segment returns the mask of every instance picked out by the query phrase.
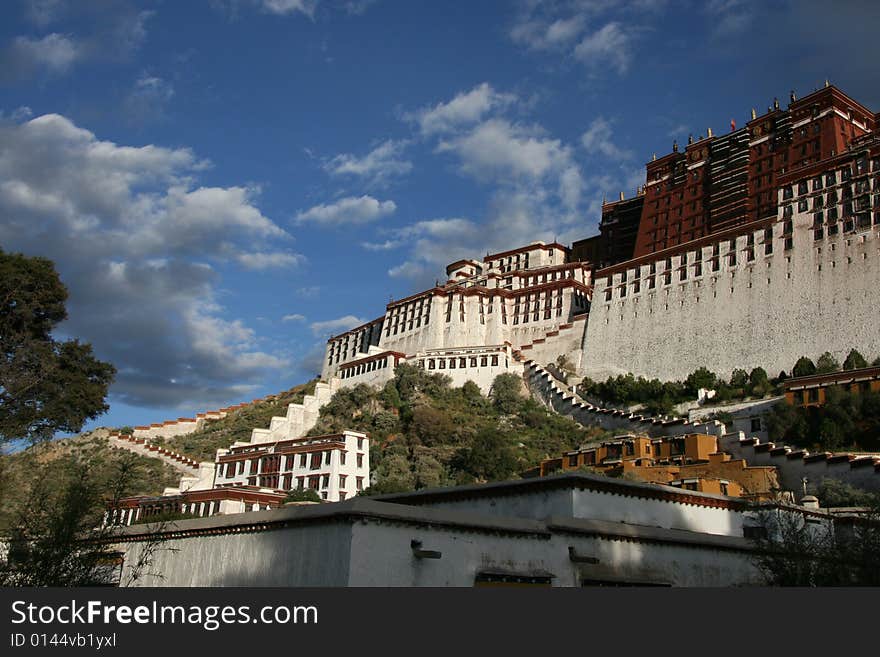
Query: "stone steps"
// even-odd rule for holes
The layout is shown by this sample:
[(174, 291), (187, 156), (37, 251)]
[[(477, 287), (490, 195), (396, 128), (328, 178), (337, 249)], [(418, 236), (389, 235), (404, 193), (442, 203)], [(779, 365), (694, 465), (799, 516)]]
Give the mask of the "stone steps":
[(113, 432), (108, 435), (108, 442), (111, 447), (126, 450), (140, 455), (159, 459), (185, 476), (197, 476), (199, 471), (199, 463), (192, 458), (161, 446), (152, 444), (141, 438), (136, 438), (130, 435)]

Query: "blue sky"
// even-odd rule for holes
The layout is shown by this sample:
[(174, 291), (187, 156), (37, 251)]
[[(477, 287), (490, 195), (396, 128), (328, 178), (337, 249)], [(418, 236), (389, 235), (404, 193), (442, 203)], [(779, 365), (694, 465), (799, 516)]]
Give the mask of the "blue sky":
[(880, 6), (876, 2), (604, 0), (439, 2), (376, 0), (215, 0), (211, 1), (9, 0), (0, 4), (0, 247), (53, 259), (70, 290), (69, 317), (58, 333), (87, 340), (119, 369), (109, 413), (91, 425), (122, 426), (184, 416), (288, 388), (318, 373), (326, 337), (383, 314), (385, 303), (432, 285), (448, 262), (541, 239), (569, 242), (595, 233), (603, 196), (632, 195), (653, 152), (667, 153), (673, 140), (745, 123), (753, 106), (763, 111), (776, 95), (786, 105), (790, 89), (803, 96), (829, 79), (872, 109), (880, 107), (876, 71)]

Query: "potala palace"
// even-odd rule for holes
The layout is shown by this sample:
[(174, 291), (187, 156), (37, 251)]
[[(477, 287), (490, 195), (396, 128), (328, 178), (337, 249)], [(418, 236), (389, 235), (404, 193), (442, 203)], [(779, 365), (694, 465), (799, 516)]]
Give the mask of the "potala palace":
[[(457, 387), (470, 379), (487, 393), (495, 377), (507, 371), (524, 377), (551, 407), (582, 422), (631, 431), (640, 426), (653, 436), (696, 434), (716, 437), (726, 453), (778, 467), (783, 484), (798, 483), (804, 472), (839, 467), (873, 481), (880, 465), (874, 458), (848, 461), (806, 454), (727, 431), (722, 425), (637, 417), (580, 402), (544, 369), (562, 358), (580, 375), (596, 379), (626, 373), (664, 380), (682, 379), (703, 365), (726, 377), (736, 368), (762, 367), (772, 374), (789, 369), (800, 356), (815, 358), (827, 351), (842, 360), (852, 348), (872, 357), (880, 356), (875, 290), (880, 289), (880, 116), (828, 83), (825, 87), (782, 108), (777, 100), (741, 128), (689, 138), (687, 144), (647, 163), (645, 184), (631, 197), (604, 203), (598, 235), (568, 244), (540, 242), (449, 264), (445, 283), (387, 304), (381, 317), (327, 340), (321, 380), (314, 393), (244, 441), (218, 451), (214, 463), (186, 463), (181, 485), (158, 498), (130, 498), (120, 510), (124, 525), (151, 513), (182, 511), (204, 516), (262, 509), (259, 539), (238, 537), (225, 548), (203, 537), (200, 522), (222, 534), (254, 531), (246, 521), (201, 519), (174, 539), (185, 544), (187, 535), (220, 559), (227, 550), (270, 549), (272, 540), (299, 532), (309, 548), (320, 551), (323, 540), (310, 535), (316, 522), (335, 526), (349, 537), (337, 560), (347, 568), (357, 560), (355, 542), (369, 561), (373, 537), (382, 545), (401, 527), (432, 525), (435, 539), (454, 551), (460, 530), (509, 537), (497, 540), (499, 554), (550, 564), (525, 537), (544, 536), (557, 543), (566, 532), (584, 535), (569, 551), (610, 550), (619, 529), (604, 526), (623, 515), (657, 529), (631, 530), (626, 556), (634, 564), (673, 561), (685, 534), (702, 563), (698, 570), (680, 573), (674, 583), (726, 584), (751, 581), (753, 574), (742, 560), (742, 528), (750, 522), (743, 507), (718, 494), (649, 491), (636, 485), (569, 476), (543, 484), (511, 484), (498, 495), (524, 495), (528, 520), (498, 519), (492, 492), (471, 491), (387, 496), (379, 502), (347, 503), (338, 512), (275, 510), (288, 490), (314, 488), (327, 502), (350, 499), (370, 484), (368, 436), (351, 432), (330, 436), (305, 436), (317, 422), (319, 410), (338, 389), (360, 385), (383, 386), (402, 362), (447, 375)], [(649, 498), (657, 510), (617, 509), (612, 513), (556, 508), (568, 520), (550, 523), (546, 489), (576, 505), (578, 496)], [(114, 437), (148, 449), (150, 438), (190, 432), (210, 418), (181, 419)], [(318, 573), (291, 561), (292, 583), (354, 582), (343, 573)], [(176, 583), (210, 582), (213, 574), (203, 569), (196, 574), (178, 572)], [(407, 574), (424, 555), (414, 541), (400, 568)], [(699, 525), (692, 509), (722, 519), (715, 530)], [(732, 571), (718, 575), (711, 554), (736, 563)], [(137, 545), (142, 532), (131, 526), (124, 540)], [(668, 547), (638, 554), (639, 541)], [(434, 583), (458, 581), (445, 571)], [(383, 527), (374, 537), (359, 525)], [(477, 519), (463, 511), (487, 512)], [(486, 566), (487, 577), (502, 576)]]

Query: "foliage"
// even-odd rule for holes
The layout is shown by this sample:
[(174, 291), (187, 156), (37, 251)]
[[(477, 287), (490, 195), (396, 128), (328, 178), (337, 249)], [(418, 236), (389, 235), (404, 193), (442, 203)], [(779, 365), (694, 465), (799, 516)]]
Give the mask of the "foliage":
[(867, 391), (850, 392), (836, 386), (825, 388), (826, 402), (821, 406), (800, 407), (784, 403), (776, 404), (765, 416), (770, 439), (802, 447), (831, 451), (844, 449), (853, 450), (876, 451), (880, 448), (880, 393)]
[(710, 390), (716, 388), (718, 381), (717, 375), (704, 367), (700, 367), (689, 375), (685, 381), (685, 388), (691, 396), (696, 396), (699, 389), (705, 389)]
[(830, 373), (838, 371), (841, 369), (840, 363), (834, 357), (831, 353), (826, 351), (818, 358), (816, 365), (816, 373), (819, 374)]
[(371, 439), (371, 464), (376, 482), (360, 495), (391, 493), (463, 483), (507, 478), (532, 466), (543, 458), (576, 448), (586, 442), (607, 437), (605, 433), (595, 429), (585, 430), (570, 419), (551, 412), (523, 393), (522, 378), (508, 374), (500, 375), (492, 384), (490, 397), (483, 395), (476, 384), (468, 382), (459, 388), (450, 387), (448, 377), (429, 373), (418, 367), (399, 365), (392, 380), (380, 391), (366, 389), (366, 394), (351, 395), (342, 389), (321, 410), (317, 425), (309, 433), (319, 435), (334, 427), (368, 432)]
[(522, 378), (512, 373), (505, 373), (497, 376), (493, 382), (490, 392), (490, 395), (496, 408), (500, 413), (507, 414), (514, 413), (522, 399), (521, 391), (523, 386)]
[(321, 498), (318, 492), (310, 487), (305, 489), (298, 489), (290, 490), (283, 501), (284, 503), (293, 502), (322, 502)]
[(227, 448), (237, 441), (249, 442), (253, 428), (269, 426), (272, 417), (286, 415), (288, 404), (302, 402), (305, 395), (313, 392), (317, 379), (294, 387), (278, 395), (273, 399), (248, 405), (233, 411), (223, 418), (207, 422), (197, 431), (186, 435), (169, 438), (162, 441), (166, 447), (191, 457), (198, 461), (214, 460), (217, 448)]
[(764, 536), (755, 540), (756, 553), (755, 562), (768, 584), (779, 586), (880, 586), (880, 563), (875, 559), (880, 546), (880, 518), (875, 507), (868, 515), (848, 522), (843, 519), (809, 522), (803, 514), (782, 509), (762, 512), (760, 522)]
[(50, 260), (42, 258), (31, 258), (18, 254), (7, 254), (0, 250), (0, 444), (17, 439), (48, 440), (57, 432), (78, 432), (89, 419), (96, 418), (108, 409), (104, 399), (115, 372), (114, 366), (95, 359), (90, 345), (76, 340), (57, 341), (51, 337), (51, 330), (67, 317), (65, 306), (67, 291)]
[(868, 363), (861, 353), (855, 349), (851, 349), (846, 358), (843, 364), (843, 369), (848, 370), (859, 369), (868, 367)]
[[(3, 533), (9, 538), (9, 552), (5, 562), (0, 563), (0, 584), (8, 586), (79, 586), (97, 583), (106, 578), (109, 564), (114, 559), (108, 548), (113, 526), (103, 524), (105, 511), (123, 497), (142, 491), (146, 480), (156, 487), (163, 467), (160, 461), (106, 448), (106, 441), (96, 439), (76, 442), (62, 457), (46, 458), (51, 445), (38, 446), (9, 458), (24, 467), (12, 471), (19, 487), (14, 498), (4, 498)], [(138, 563), (137, 568), (147, 568), (149, 563)], [(159, 470), (153, 467), (152, 460), (159, 464)]]
[(816, 366), (810, 359), (805, 356), (801, 356), (795, 364), (792, 370), (792, 376), (795, 377), (809, 376), (816, 373)]
[(823, 478), (822, 482), (817, 491), (817, 496), (822, 507), (828, 508), (841, 507), (869, 507), (878, 506), (878, 495), (855, 487), (845, 482), (830, 478)]

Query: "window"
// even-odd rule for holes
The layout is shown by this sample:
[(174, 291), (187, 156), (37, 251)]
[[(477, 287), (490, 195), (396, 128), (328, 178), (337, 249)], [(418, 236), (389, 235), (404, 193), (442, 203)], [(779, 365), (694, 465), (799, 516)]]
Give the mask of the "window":
[(313, 470), (320, 469), (322, 462), (322, 454), (320, 452), (312, 454), (310, 469)]
[(345, 465), (346, 461), (346, 452), (342, 451), (340, 451), (340, 465)]
[(752, 418), (751, 421), (751, 431), (756, 432), (761, 431), (761, 419), (759, 418)]
[(347, 475), (339, 475), (339, 488), (342, 489), (345, 487)]
[(364, 454), (357, 454), (356, 457), (356, 466), (359, 468), (363, 468), (363, 462)]
[(325, 465), (329, 465), (331, 461), (332, 453), (331, 451), (326, 451), (324, 454), (324, 463)]
[(569, 456), (569, 467), (577, 467), (578, 463), (578, 458), (577, 454), (574, 454)]
[(356, 488), (358, 491), (363, 490), (363, 483), (364, 477), (356, 477)]

